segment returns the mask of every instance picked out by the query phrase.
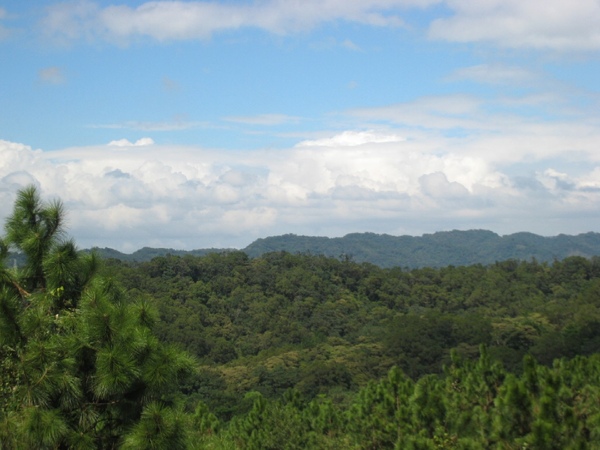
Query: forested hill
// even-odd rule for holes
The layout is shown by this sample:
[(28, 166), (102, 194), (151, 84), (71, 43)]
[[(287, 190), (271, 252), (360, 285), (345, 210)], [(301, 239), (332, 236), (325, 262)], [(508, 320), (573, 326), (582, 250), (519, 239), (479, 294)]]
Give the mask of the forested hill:
[[(259, 239), (242, 250), (253, 258), (274, 251), (286, 251), (290, 253), (306, 253), (336, 257), (349, 258), (357, 262), (367, 262), (383, 267), (409, 267), (407, 268), (458, 266), (477, 264), (489, 264), (510, 259), (523, 260), (535, 259), (541, 262), (547, 262), (564, 259), (569, 256), (581, 256), (588, 257), (600, 255), (600, 233), (588, 233), (572, 236), (562, 234), (554, 237), (546, 237), (524, 232), (501, 236), (491, 231), (479, 230), (459, 231), (458, 230), (424, 235), (420, 237), (406, 236), (395, 236), (371, 233), (355, 233), (337, 238), (302, 236), (290, 234)], [(180, 250), (144, 248), (132, 254), (124, 254), (111, 249), (97, 249), (102, 256), (139, 262), (148, 261), (157, 256), (190, 254), (195, 256), (226, 251), (225, 249), (206, 249), (187, 252)]]
[(369, 262), (382, 267), (442, 267), (453, 265), (489, 264), (507, 259), (549, 261), (570, 256), (588, 256), (600, 255), (600, 233), (590, 233), (573, 236), (561, 235), (554, 237), (544, 237), (529, 233), (519, 233), (503, 236), (484, 230), (472, 230), (468, 231), (454, 231), (426, 234), (420, 237), (382, 235), (371, 233), (353, 233), (340, 238), (310, 237), (287, 235), (257, 240), (244, 250), (252, 258), (268, 252), (283, 250), (293, 253), (303, 252), (338, 257), (345, 254), (358, 262)]

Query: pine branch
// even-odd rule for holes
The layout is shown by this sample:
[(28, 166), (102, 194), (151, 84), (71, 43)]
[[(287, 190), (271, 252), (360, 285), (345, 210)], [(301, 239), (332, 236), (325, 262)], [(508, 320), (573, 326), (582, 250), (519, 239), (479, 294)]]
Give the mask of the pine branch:
[(12, 281), (13, 286), (17, 289), (19, 293), (22, 297), (26, 298), (30, 297), (31, 294), (28, 292), (23, 288), (15, 281)]

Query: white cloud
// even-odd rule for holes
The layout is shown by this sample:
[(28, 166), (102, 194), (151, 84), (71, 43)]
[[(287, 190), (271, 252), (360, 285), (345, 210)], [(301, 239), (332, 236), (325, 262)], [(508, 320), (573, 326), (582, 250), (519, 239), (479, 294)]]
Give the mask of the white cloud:
[(363, 120), (386, 121), (415, 128), (424, 127), (431, 129), (441, 129), (462, 128), (467, 129), (483, 127), (482, 122), (475, 119), (481, 111), (482, 100), (466, 95), (449, 95), (447, 96), (434, 96), (422, 97), (410, 102), (400, 103), (371, 108), (361, 108), (348, 111), (349, 114)]
[(71, 40), (86, 39), (93, 39), (99, 30), (98, 17), (101, 11), (100, 7), (96, 4), (90, 1), (84, 0), (78, 1), (68, 1), (56, 4), (48, 8), (47, 13), (43, 20), (43, 25), (47, 32), (54, 36), (60, 36), (61, 39)]
[(486, 42), (504, 47), (519, 48), (550, 49), (562, 51), (577, 50), (596, 50), (600, 48), (600, 3), (595, 0), (579, 0), (575, 1), (551, 0), (447, 0), (446, 4), (453, 13), (450, 17), (436, 19), (431, 23), (429, 34), (431, 38), (460, 42)]
[[(597, 50), (600, 46), (600, 4), (595, 0), (579, 0), (572, 2), (561, 0), (312, 0), (300, 2), (283, 0), (252, 1), (240, 3), (200, 1), (149, 1), (134, 7), (126, 4), (103, 6), (89, 0), (73, 0), (48, 7), (43, 27), (49, 35), (69, 41), (101, 39), (124, 44), (135, 38), (148, 38), (159, 41), (206, 39), (217, 33), (245, 28), (254, 28), (281, 35), (306, 31), (328, 22), (345, 21), (379, 27), (391, 27), (406, 26), (402, 15), (412, 9), (425, 9), (433, 5), (443, 4), (451, 15), (431, 19), (428, 32), (430, 38), (459, 42), (482, 42), (510, 48), (527, 48), (564, 51), (577, 50)], [(359, 47), (348, 39), (342, 45), (353, 50)]]
[(599, 190), (600, 188), (600, 165), (596, 167), (591, 171), (585, 174), (577, 179), (577, 183), (584, 189), (588, 189)]
[(328, 147), (351, 146), (356, 146), (371, 143), (399, 142), (404, 140), (403, 137), (393, 134), (381, 134), (371, 130), (367, 131), (347, 131), (329, 138), (303, 141), (296, 145), (299, 147)]
[(246, 27), (258, 28), (271, 33), (284, 34), (307, 30), (326, 22), (342, 20), (380, 27), (400, 26), (404, 23), (398, 14), (399, 10), (414, 7), (423, 7), (440, 2), (437, 0), (307, 0), (300, 2), (281, 0), (258, 1), (241, 4), (231, 4), (202, 1), (155, 1), (143, 3), (136, 7), (121, 4), (104, 7), (87, 0), (80, 0), (53, 5), (49, 10), (44, 22), (47, 33), (70, 40), (81, 38), (99, 38), (117, 41), (125, 41), (135, 37), (149, 37), (159, 41), (209, 38), (214, 33)]
[[(591, 111), (589, 116), (582, 115), (580, 110), (576, 115), (548, 121), (544, 116), (555, 107), (565, 109), (560, 96), (539, 94), (525, 97), (499, 97), (485, 102), (475, 97), (455, 95), (451, 96), (434, 96), (419, 98), (413, 101), (380, 107), (351, 110), (347, 113), (361, 121), (385, 122), (403, 130), (407, 139), (428, 152), (448, 152), (480, 158), (484, 153), (485, 160), (497, 164), (510, 164), (530, 160), (535, 161), (568, 155), (570, 160), (599, 162), (600, 158), (598, 151), (598, 117)], [(534, 107), (541, 103), (545, 104), (542, 111), (530, 111), (527, 116), (520, 114), (519, 108), (525, 106)]]
[(541, 173), (538, 173), (536, 177), (539, 182), (549, 191), (567, 190), (571, 189), (575, 186), (574, 182), (570, 178), (568, 174), (560, 172), (552, 168), (548, 168)]
[[(68, 209), (70, 231), (82, 246), (108, 246), (130, 251), (146, 245), (183, 248), (244, 246), (259, 237), (285, 233), (337, 235), (357, 231), (418, 234), (445, 229), (488, 228), (501, 233), (527, 230), (543, 234), (574, 233), (595, 229), (589, 218), (600, 219), (597, 205), (600, 199), (599, 123), (595, 115), (568, 117), (551, 121), (511, 114), (506, 97), (494, 100), (504, 105), (501, 113), (490, 108), (490, 104), (471, 96), (431, 96), (400, 104), (350, 111), (345, 117), (362, 126), (302, 140), (290, 148), (235, 151), (155, 144), (149, 137), (133, 141), (119, 139), (102, 146), (43, 151), (0, 140), (0, 215), (6, 215), (17, 188), (32, 183), (38, 185), (45, 196), (62, 198)], [(255, 123), (275, 123), (280, 118), (260, 115)]]
[(150, 138), (146, 137), (138, 140), (133, 143), (126, 139), (115, 140), (108, 143), (109, 146), (124, 147), (135, 147), (153, 145), (154, 141)]
[[(277, 209), (270, 207), (256, 207), (258, 208), (240, 209), (235, 209), (224, 211), (222, 218), (222, 225), (224, 229), (234, 234), (238, 235), (243, 232), (250, 231), (254, 233), (260, 233), (262, 230), (267, 229), (273, 225), (277, 218)], [(244, 224), (244, 229), (240, 230), (240, 224)]]
[(426, 174), (419, 177), (419, 182), (423, 193), (431, 197), (444, 199), (449, 198), (461, 198), (469, 195), (469, 191), (461, 184), (457, 182), (449, 182), (446, 175), (441, 172), (434, 172), (436, 173)]

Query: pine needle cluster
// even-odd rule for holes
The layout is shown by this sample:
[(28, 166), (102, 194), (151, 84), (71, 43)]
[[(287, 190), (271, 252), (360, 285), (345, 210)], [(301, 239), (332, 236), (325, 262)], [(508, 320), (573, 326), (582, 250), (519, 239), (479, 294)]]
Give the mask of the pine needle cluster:
[[(184, 420), (176, 401), (177, 384), (194, 369), (194, 361), (184, 353), (159, 341), (152, 331), (158, 315), (147, 302), (130, 300), (114, 282), (97, 276), (100, 262), (94, 254), (83, 255), (78, 252), (73, 241), (64, 237), (65, 210), (61, 202), (42, 202), (36, 187), (28, 187), (18, 193), (12, 214), (6, 221), (4, 239), (0, 241), (0, 257), (4, 263), (0, 271), (0, 439), (2, 449), (52, 449), (63, 448), (84, 449), (115, 448), (156, 449), (186, 447)], [(22, 268), (9, 268), (6, 262), (9, 251), (23, 253), (26, 263)]]

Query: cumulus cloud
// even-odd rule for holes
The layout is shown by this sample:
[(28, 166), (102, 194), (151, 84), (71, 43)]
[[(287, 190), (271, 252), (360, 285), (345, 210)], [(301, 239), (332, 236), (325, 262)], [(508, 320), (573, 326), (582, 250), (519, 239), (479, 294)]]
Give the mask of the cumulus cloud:
[(462, 198), (469, 195), (469, 191), (461, 184), (457, 182), (449, 182), (446, 175), (441, 172), (434, 172), (436, 173), (426, 174), (419, 177), (419, 183), (423, 193), (433, 198), (440, 199), (447, 199)]
[[(569, 123), (547, 125), (531, 123), (506, 129), (482, 128), (468, 138), (439, 131), (428, 132), (397, 122), (395, 127), (337, 132), (282, 149), (241, 151), (212, 150), (199, 147), (162, 146), (144, 137), (134, 142), (123, 139), (101, 146), (44, 151), (0, 140), (0, 215), (6, 215), (18, 188), (32, 183), (40, 187), (44, 196), (63, 198), (69, 211), (69, 229), (81, 246), (109, 246), (130, 252), (145, 245), (180, 248), (242, 247), (259, 237), (285, 233), (338, 235), (358, 231), (417, 234), (446, 229), (488, 228), (500, 233), (526, 230), (544, 234), (572, 233), (590, 231), (589, 218), (600, 215), (594, 207), (600, 200), (600, 156), (596, 155), (598, 128), (586, 123), (587, 133)], [(429, 97), (415, 102), (422, 106), (421, 114), (461, 116), (479, 105), (468, 102), (450, 107), (443, 99), (438, 105)], [(391, 114), (389, 109), (367, 111), (374, 120), (376, 114)], [(390, 117), (399, 121), (398, 107)], [(585, 217), (577, 222), (573, 217)]]

